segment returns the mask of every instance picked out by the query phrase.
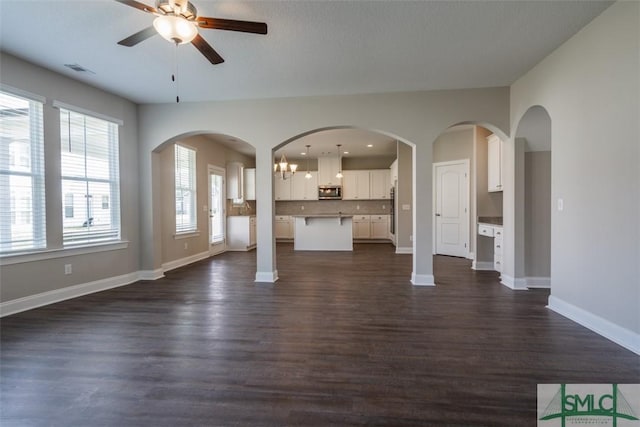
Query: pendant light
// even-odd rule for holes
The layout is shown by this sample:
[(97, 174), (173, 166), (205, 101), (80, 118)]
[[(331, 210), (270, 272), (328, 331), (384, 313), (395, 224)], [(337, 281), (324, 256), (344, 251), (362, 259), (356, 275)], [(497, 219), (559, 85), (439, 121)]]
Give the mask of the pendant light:
[(311, 179), (312, 177), (309, 170), (309, 151), (310, 145), (306, 145), (306, 149), (307, 165), (307, 171), (305, 175), (305, 179)]
[(336, 174), (336, 178), (341, 179), (343, 178), (341, 162), (341, 144), (337, 144), (338, 152), (338, 173)]

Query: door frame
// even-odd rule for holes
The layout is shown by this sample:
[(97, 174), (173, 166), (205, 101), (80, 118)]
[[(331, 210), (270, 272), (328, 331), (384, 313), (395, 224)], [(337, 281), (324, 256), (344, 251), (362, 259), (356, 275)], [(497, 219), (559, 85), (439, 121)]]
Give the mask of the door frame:
[(466, 243), (467, 241), (465, 258), (470, 258), (470, 206), (471, 202), (470, 185), (470, 159), (461, 159), (457, 160), (432, 163), (432, 237), (432, 253), (436, 256), (437, 240), (436, 211), (437, 191), (437, 168), (440, 166), (447, 166), (460, 164), (464, 165), (466, 180), (466, 205), (464, 219), (465, 223), (464, 230), (466, 234)]
[[(207, 218), (207, 243), (209, 256), (217, 255), (226, 251), (227, 238), (226, 213), (226, 169), (215, 165), (207, 164), (207, 186), (208, 190), (207, 197), (207, 205), (208, 209)], [(222, 243), (214, 245), (217, 246), (221, 245), (221, 250), (217, 251), (212, 251), (212, 243), (210, 242), (211, 232), (211, 225), (210, 214), (212, 206), (211, 205), (211, 180), (210, 178), (212, 174), (223, 176), (222, 188), (223, 212), (224, 218), (223, 222), (224, 238)]]

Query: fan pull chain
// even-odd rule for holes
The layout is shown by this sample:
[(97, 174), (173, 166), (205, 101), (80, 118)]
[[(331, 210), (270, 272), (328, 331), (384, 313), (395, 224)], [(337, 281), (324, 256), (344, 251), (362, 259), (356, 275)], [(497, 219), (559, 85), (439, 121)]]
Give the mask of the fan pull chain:
[(175, 43), (174, 56), (174, 71), (171, 77), (172, 81), (176, 84), (176, 103), (179, 103), (179, 94), (178, 73), (178, 62), (177, 57), (178, 43)]

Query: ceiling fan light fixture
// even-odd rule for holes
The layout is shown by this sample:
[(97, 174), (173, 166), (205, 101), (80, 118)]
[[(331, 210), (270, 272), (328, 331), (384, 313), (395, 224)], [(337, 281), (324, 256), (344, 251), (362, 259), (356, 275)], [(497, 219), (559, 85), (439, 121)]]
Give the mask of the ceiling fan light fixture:
[(153, 22), (153, 25), (157, 32), (166, 40), (178, 44), (183, 44), (191, 42), (195, 38), (198, 33), (198, 29), (194, 23), (182, 17), (171, 15), (158, 16)]

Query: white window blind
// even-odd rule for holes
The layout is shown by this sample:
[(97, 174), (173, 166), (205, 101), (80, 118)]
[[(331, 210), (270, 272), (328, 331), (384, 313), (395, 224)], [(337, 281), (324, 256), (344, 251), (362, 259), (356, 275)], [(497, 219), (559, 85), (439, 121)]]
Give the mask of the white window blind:
[(0, 253), (21, 252), (45, 248), (46, 244), (45, 193), (44, 174), (43, 109), (42, 103), (0, 91)]
[(196, 231), (197, 227), (196, 200), (196, 154), (195, 150), (176, 144), (175, 147), (175, 190), (176, 212), (176, 233), (182, 233)]
[(120, 239), (120, 212), (118, 150), (118, 124), (109, 121), (65, 109), (60, 108), (61, 135), (61, 165), (63, 208), (63, 244), (67, 246), (106, 242)]

